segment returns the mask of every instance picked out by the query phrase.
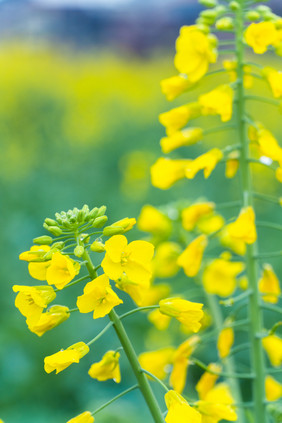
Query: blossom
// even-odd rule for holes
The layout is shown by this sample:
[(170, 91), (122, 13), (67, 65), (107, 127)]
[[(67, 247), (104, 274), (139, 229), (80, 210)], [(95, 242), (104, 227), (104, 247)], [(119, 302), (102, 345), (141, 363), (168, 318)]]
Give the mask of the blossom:
[(202, 310), (203, 304), (188, 301), (181, 298), (168, 298), (162, 300), (159, 302), (160, 308), (161, 313), (175, 318), (188, 328), (193, 332), (198, 332), (201, 326), (200, 320), (201, 320), (203, 316), (203, 312)]
[(164, 380), (167, 374), (168, 367), (172, 362), (173, 355), (175, 350), (173, 347), (162, 348), (154, 351), (145, 352), (139, 355), (138, 359), (142, 369), (146, 370), (154, 375), (159, 379)]
[(162, 93), (166, 96), (167, 100), (170, 101), (174, 99), (185, 91), (187, 90), (194, 85), (194, 84), (189, 81), (188, 80), (185, 76), (186, 75), (177, 75), (169, 78), (164, 79), (160, 82), (161, 88)]
[(234, 405), (234, 401), (229, 388), (225, 383), (221, 383), (214, 386), (205, 396), (204, 400), (201, 400), (196, 403), (197, 408), (202, 415), (202, 423), (216, 423), (223, 419), (229, 421), (237, 421), (237, 416)]
[(71, 419), (66, 423), (92, 423), (94, 422), (94, 418), (89, 411), (86, 411)]
[(201, 170), (205, 171), (204, 172), (204, 178), (208, 178), (218, 163), (223, 157), (223, 154), (220, 149), (216, 148), (214, 148), (209, 151), (199, 156), (188, 164), (186, 168), (185, 174), (188, 179), (193, 179), (197, 173)]
[(197, 225), (197, 229), (204, 234), (208, 235), (218, 231), (224, 226), (225, 222), (224, 218), (221, 215), (217, 214), (209, 214), (211, 215), (204, 216), (198, 221)]
[(183, 26), (180, 30), (180, 34), (176, 41), (176, 53), (174, 61), (175, 66), (178, 71), (187, 75), (190, 82), (196, 82), (202, 78), (208, 70), (209, 63), (215, 63), (217, 56), (213, 43), (215, 40), (198, 30), (196, 26)]
[(155, 256), (153, 260), (153, 275), (156, 277), (171, 277), (175, 275), (178, 271), (179, 267), (177, 263), (177, 260), (181, 252), (181, 248), (180, 248), (179, 244), (172, 242), (163, 242), (158, 245)]
[(168, 284), (163, 283), (161, 284), (155, 285), (151, 285), (143, 294), (143, 299), (140, 305), (141, 306), (145, 306), (154, 305), (160, 301), (162, 299), (166, 297), (170, 294), (170, 285)]
[(170, 234), (172, 229), (171, 223), (169, 219), (166, 215), (156, 208), (151, 205), (145, 205), (141, 210), (141, 212), (137, 222), (138, 229), (142, 231), (151, 233), (155, 235), (159, 235), (166, 236)]
[(217, 342), (217, 346), (218, 352), (220, 358), (226, 358), (229, 354), (231, 348), (234, 343), (234, 332), (232, 328), (230, 327), (225, 327), (227, 328), (223, 328), (219, 334)]
[(234, 93), (232, 89), (229, 85), (222, 85), (209, 92), (200, 96), (198, 100), (202, 108), (202, 115), (220, 115), (222, 122), (226, 122), (230, 120), (232, 116), (232, 108)]
[(169, 137), (185, 126), (191, 119), (195, 119), (201, 115), (201, 107), (199, 103), (195, 102), (193, 103), (189, 103), (170, 110), (159, 115), (159, 120), (162, 125), (166, 128), (166, 132)]
[(237, 254), (240, 255), (244, 255), (246, 251), (246, 245), (244, 241), (240, 239), (233, 238), (230, 234), (228, 229), (228, 225), (221, 229), (222, 230), (219, 235), (219, 239), (221, 244), (226, 247), (229, 248)]
[(162, 138), (160, 142), (160, 143), (163, 153), (168, 153), (180, 147), (185, 146), (189, 146), (195, 144), (201, 140), (203, 136), (203, 130), (200, 128), (189, 128), (181, 131), (174, 132), (173, 134), (168, 137)]
[(52, 257), (50, 264), (46, 272), (46, 279), (47, 283), (51, 285), (55, 285), (59, 289), (63, 289), (65, 285), (67, 285), (74, 278), (77, 273), (77, 271), (73, 261), (69, 257), (64, 255), (59, 252), (55, 252)]
[(281, 98), (282, 96), (282, 72), (269, 67), (263, 69), (263, 73), (267, 80), (270, 86), (272, 93), (275, 98)]
[(185, 399), (179, 394), (172, 390), (165, 393), (165, 400), (168, 410), (168, 412), (165, 418), (166, 423), (201, 423), (202, 421), (200, 413), (189, 405)]
[(56, 305), (49, 308), (46, 312), (41, 314), (38, 321), (35, 323), (30, 323), (28, 326), (29, 330), (39, 336), (42, 336), (46, 332), (54, 328), (69, 318), (70, 314), (69, 307)]
[(223, 368), (219, 365), (214, 363), (212, 363), (208, 365), (208, 369), (209, 371), (204, 372), (197, 384), (196, 389), (199, 395), (199, 398), (203, 400), (206, 396), (209, 391), (213, 388), (216, 382), (219, 377), (219, 375), (213, 373), (220, 373), (222, 369)]
[(272, 266), (268, 264), (264, 264), (263, 269), (263, 273), (261, 278), (259, 281), (259, 291), (263, 294), (271, 294), (269, 295), (263, 295), (262, 298), (265, 302), (273, 303), (277, 303), (278, 301), (278, 296), (279, 296), (281, 292), (279, 284), (279, 281), (276, 275), (273, 270)]
[(113, 280), (118, 280), (124, 272), (132, 282), (141, 283), (150, 280), (152, 274), (151, 269), (151, 262), (154, 252), (154, 247), (151, 243), (144, 241), (134, 241), (128, 244), (127, 238), (123, 235), (115, 235), (105, 242), (105, 247), (106, 253), (101, 265), (106, 275)]
[(203, 276), (203, 284), (206, 291), (210, 294), (215, 294), (224, 297), (231, 295), (234, 291), (236, 287), (236, 277), (242, 272), (244, 268), (244, 264), (241, 262), (230, 262), (230, 257), (225, 255), (225, 256), (214, 260), (207, 265), (204, 271)]
[(93, 379), (97, 379), (99, 381), (105, 381), (109, 379), (113, 379), (118, 384), (121, 380), (119, 361), (120, 353), (115, 351), (109, 350), (111, 351), (106, 352), (103, 357), (101, 361), (96, 363), (92, 364), (88, 372), (88, 373)]
[(262, 340), (262, 344), (267, 354), (270, 361), (273, 366), (281, 366), (282, 362), (282, 339), (276, 335), (271, 335), (264, 337)]
[(182, 392), (185, 386), (187, 375), (187, 371), (190, 357), (193, 353), (198, 345), (200, 341), (199, 337), (194, 335), (182, 343), (177, 349), (174, 354), (172, 359), (173, 367), (169, 382), (173, 389), (179, 393), (183, 393)]
[(115, 222), (111, 226), (106, 226), (103, 230), (103, 235), (108, 236), (110, 236), (118, 234), (122, 234), (132, 229), (136, 222), (136, 218), (125, 218)]
[(195, 203), (188, 207), (183, 209), (181, 213), (181, 217), (182, 225), (185, 230), (189, 231), (193, 230), (200, 219), (204, 216), (208, 215), (212, 213), (215, 207), (215, 204), (211, 202), (204, 202), (202, 203)]
[(265, 380), (265, 384), (266, 398), (268, 401), (275, 401), (281, 398), (282, 396), (282, 384), (281, 384), (272, 377), (270, 376), (266, 376)]
[(257, 141), (259, 145), (260, 153), (264, 156), (268, 157), (273, 160), (282, 163), (282, 149), (279, 145), (278, 142), (271, 132), (263, 128), (261, 128), (257, 133)]
[[(238, 67), (236, 60), (224, 60), (223, 63), (223, 67), (227, 70), (230, 80), (230, 82), (235, 82), (237, 79), (237, 65)], [(247, 89), (252, 87), (253, 83), (253, 78), (251, 75), (252, 70), (251, 66), (246, 65), (244, 66), (243, 67), (244, 75), (243, 79), (244, 87), (245, 88)]]
[(149, 289), (150, 285), (150, 281), (146, 280), (141, 282), (134, 282), (130, 280), (129, 279), (124, 273), (119, 280), (115, 281), (116, 285), (117, 288), (127, 293), (139, 307), (142, 303), (145, 292)]
[(153, 186), (161, 189), (165, 190), (169, 188), (176, 182), (181, 179), (185, 178), (185, 171), (187, 167), (192, 161), (189, 159), (180, 159), (174, 160), (162, 157), (161, 157), (152, 165), (151, 170), (151, 181)]
[(225, 177), (229, 179), (233, 178), (236, 174), (239, 168), (239, 156), (238, 151), (232, 151), (232, 152), (228, 154), (228, 157), (226, 161), (225, 176)]
[(13, 292), (19, 292), (16, 297), (15, 302), (15, 306), (18, 308), (22, 315), (26, 317), (26, 321), (28, 325), (33, 325), (37, 323), (39, 319), (44, 308), (46, 308), (49, 303), (55, 299), (56, 295), (53, 288), (48, 286), (34, 286), (36, 287), (13, 285)]
[(235, 239), (240, 240), (248, 244), (251, 244), (255, 242), (257, 238), (255, 223), (255, 214), (253, 208), (251, 206), (241, 209), (240, 214), (237, 219), (226, 227), (230, 236)]
[(89, 347), (83, 342), (78, 342), (69, 347), (65, 350), (61, 350), (53, 355), (45, 357), (44, 362), (44, 368), (47, 373), (51, 373), (52, 371), (56, 370), (56, 374), (60, 372), (69, 366), (73, 363), (78, 363), (81, 358), (86, 355), (89, 351)]
[(192, 277), (197, 275), (199, 271), (204, 251), (208, 243), (206, 235), (201, 235), (195, 239), (190, 243), (179, 257), (177, 262), (179, 266), (183, 267), (185, 273), (188, 277)]
[(160, 309), (157, 309), (148, 314), (148, 319), (158, 330), (162, 331), (167, 329), (171, 320), (171, 317), (163, 314), (158, 310)]
[(24, 252), (20, 254), (19, 259), (29, 262), (28, 269), (31, 276), (36, 279), (41, 281), (46, 280), (46, 271), (50, 264), (50, 260), (43, 262), (45, 254), (49, 252), (51, 248), (47, 245), (43, 245), (37, 246), (37, 245), (31, 247), (29, 251)]
[(267, 21), (268, 22), (253, 23), (249, 26), (245, 32), (245, 40), (248, 45), (253, 48), (254, 52), (257, 54), (264, 54), (267, 50), (268, 46), (272, 45), (276, 42), (277, 38), (277, 31), (273, 22)]
[(94, 310), (93, 317), (95, 319), (100, 318), (106, 315), (116, 306), (124, 302), (116, 295), (116, 294), (112, 289), (109, 280), (109, 278), (104, 274), (86, 284), (84, 288), (84, 294), (77, 298), (77, 306), (81, 313), (88, 313)]

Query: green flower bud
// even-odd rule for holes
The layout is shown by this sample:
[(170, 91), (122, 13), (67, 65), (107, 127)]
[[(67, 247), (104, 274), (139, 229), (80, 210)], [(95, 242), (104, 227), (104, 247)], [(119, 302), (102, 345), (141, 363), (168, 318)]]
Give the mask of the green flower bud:
[(84, 251), (85, 251), (83, 246), (77, 245), (74, 250), (74, 253), (76, 257), (82, 257), (83, 253), (84, 255)]
[(105, 206), (101, 206), (98, 210), (97, 217), (103, 216), (105, 214), (107, 207)]
[(201, 23), (197, 24), (197, 26), (198, 30), (206, 34), (207, 34), (211, 31), (210, 30), (209, 26), (202, 23)]
[(218, 2), (217, 4), (217, 0), (199, 0), (199, 3), (204, 6), (207, 7), (213, 8), (213, 7), (217, 6)]
[(234, 23), (232, 18), (228, 17), (223, 17), (225, 18), (222, 18), (217, 21), (216, 21), (215, 25), (218, 30), (229, 30), (234, 28)]
[(55, 213), (55, 216), (58, 223), (61, 224), (63, 223), (63, 220), (60, 214), (59, 213)]
[(53, 238), (49, 236), (45, 235), (38, 237), (33, 239), (33, 243), (35, 244), (44, 245), (49, 245), (53, 242)]
[(236, 1), (231, 1), (230, 5), (229, 3), (229, 7), (232, 11), (236, 11), (240, 9), (240, 4)]
[(268, 6), (262, 5), (260, 5), (256, 7), (256, 10), (260, 13), (267, 13), (272, 12), (270, 7)]
[(46, 229), (55, 236), (58, 236), (62, 234), (62, 230), (59, 227), (55, 226), (48, 226), (48, 224)]
[(107, 216), (101, 216), (99, 217), (98, 217), (93, 221), (92, 226), (98, 228), (100, 228), (107, 222), (108, 218)]
[(46, 218), (45, 221), (45, 223), (49, 226), (58, 226), (58, 222), (55, 220), (50, 218)]
[(219, 16), (225, 14), (227, 12), (227, 8), (226, 7), (222, 5), (219, 5), (214, 9), (216, 12), (218, 18)]
[(206, 19), (202, 17), (200, 17), (196, 19), (196, 22), (195, 22), (198, 27), (201, 26), (208, 28), (210, 32), (209, 26), (211, 25), (210, 21), (209, 21)]
[(97, 217), (99, 210), (97, 207), (94, 207), (90, 212), (89, 214), (91, 219), (95, 219)]
[(215, 21), (217, 16), (216, 10), (214, 9), (210, 10), (205, 10), (200, 13), (200, 17), (205, 19), (207, 23), (208, 22), (211, 26)]
[(59, 249), (59, 250), (63, 248), (65, 244), (63, 241), (58, 241), (60, 242), (56, 242), (52, 245), (52, 249), (53, 248)]
[(104, 244), (100, 241), (95, 240), (91, 245), (90, 248), (93, 252), (103, 252), (105, 251), (105, 247)]
[(251, 10), (247, 12), (246, 15), (245, 14), (247, 20), (252, 21), (258, 21), (260, 18), (260, 14), (256, 11), (255, 10)]
[(108, 226), (104, 228), (103, 233), (104, 236), (111, 236), (119, 234), (123, 234), (125, 231), (123, 227), (113, 226)]
[(86, 244), (90, 241), (90, 236), (87, 234), (81, 234), (80, 239), (80, 241)]

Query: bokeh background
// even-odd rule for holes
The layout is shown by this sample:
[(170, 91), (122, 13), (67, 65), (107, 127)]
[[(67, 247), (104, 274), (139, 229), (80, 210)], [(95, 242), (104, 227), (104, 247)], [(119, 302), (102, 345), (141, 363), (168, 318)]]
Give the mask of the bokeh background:
[[(75, 315), (61, 326), (39, 338), (28, 331), (24, 319), (14, 307), (13, 284), (32, 284), (25, 263), (18, 260), (18, 255), (29, 248), (34, 237), (44, 234), (42, 224), (45, 217), (53, 217), (54, 213), (87, 203), (91, 207), (107, 204), (109, 217), (112, 222), (124, 217), (137, 217), (143, 204), (149, 203), (156, 206), (182, 198), (195, 199), (199, 192), (219, 202), (238, 197), (238, 181), (225, 183), (221, 166), (205, 185), (200, 175), (194, 183), (183, 181), (170, 191), (160, 191), (150, 185), (149, 167), (160, 156), (159, 139), (165, 134), (157, 118), (159, 113), (182, 103), (182, 99), (169, 104), (160, 92), (159, 81), (176, 73), (173, 67), (174, 43), (181, 25), (192, 23), (201, 9), (195, 0), (149, 0), (141, 2), (133, 0), (7, 0), (0, 2), (0, 181), (1, 192), (0, 209), (1, 240), (0, 329), (0, 417), (7, 423), (60, 423), (87, 409), (93, 410), (135, 381), (131, 374), (119, 387), (112, 382), (96, 383), (87, 376), (90, 362), (99, 360), (106, 349), (119, 346), (117, 340), (110, 334), (97, 343), (92, 357), (57, 375), (46, 375), (43, 369), (43, 357), (82, 339), (88, 341), (104, 326), (104, 322), (94, 322), (91, 316)], [(148, 416), (138, 392), (134, 392), (97, 416), (97, 421), (114, 423), (141, 422)], [(138, 351), (169, 344), (170, 338), (168, 333), (160, 337), (152, 332), (145, 318), (139, 319), (128, 319), (127, 325)], [(270, 106), (252, 108), (258, 120), (268, 115), (268, 127), (273, 128), (276, 136), (282, 136), (279, 113)], [(257, 190), (276, 194), (279, 188), (267, 170), (262, 169), (256, 173)], [(226, 76), (209, 78), (191, 97), (226, 80)], [(61, 296), (61, 302), (73, 307), (75, 294), (81, 294), (81, 288)], [(263, 64), (279, 66), (279, 60), (268, 54), (259, 59)], [(223, 145), (227, 142), (222, 135), (206, 140), (211, 145)], [(256, 82), (255, 90), (269, 95), (268, 87)], [(281, 4), (279, 0), (269, 2), (278, 14)], [(272, 209), (261, 205), (261, 212), (267, 218)], [(274, 248), (273, 234), (265, 235), (265, 242), (271, 241)], [(194, 156), (202, 151), (198, 146), (191, 150)], [(132, 302), (125, 300), (124, 310), (132, 307)], [(147, 344), (141, 340), (140, 333), (146, 333)], [(278, 210), (272, 220), (280, 220)], [(126, 359), (122, 358), (122, 367), (126, 370)], [(207, 125), (214, 121), (204, 120)]]

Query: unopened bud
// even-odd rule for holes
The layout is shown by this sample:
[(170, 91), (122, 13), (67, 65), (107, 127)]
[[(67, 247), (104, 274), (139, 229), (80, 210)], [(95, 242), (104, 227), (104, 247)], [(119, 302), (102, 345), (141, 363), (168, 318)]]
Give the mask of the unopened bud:
[(59, 250), (63, 248), (65, 244), (63, 241), (59, 241), (61, 242), (56, 242), (52, 245), (52, 249), (53, 248), (59, 249)]
[(55, 236), (58, 236), (62, 234), (62, 230), (59, 227), (55, 226), (47, 226), (47, 228), (46, 229)]
[(100, 241), (95, 241), (91, 244), (90, 249), (94, 252), (104, 252), (105, 250), (105, 245)]
[(33, 243), (35, 244), (44, 245), (49, 245), (53, 242), (53, 238), (49, 236), (45, 235), (43, 236), (41, 236), (33, 239)]
[(83, 246), (78, 245), (78, 246), (75, 247), (74, 251), (74, 255), (77, 257), (82, 257), (83, 253), (84, 255), (84, 251), (85, 251)]
[(248, 11), (245, 16), (246, 16), (246, 19), (250, 21), (258, 21), (260, 19), (260, 15), (257, 11), (253, 10), (249, 11)]
[(103, 233), (104, 236), (111, 236), (115, 235), (122, 234), (125, 232), (124, 228), (120, 226), (108, 226), (104, 228)]
[(217, 0), (199, 0), (199, 3), (204, 6), (207, 7), (213, 8), (213, 7), (217, 6), (218, 2), (217, 4)]
[(229, 8), (233, 11), (236, 11), (240, 9), (240, 5), (237, 1), (233, 1), (229, 4)]
[(217, 21), (216, 21), (215, 25), (218, 30), (229, 30), (234, 28), (234, 23), (232, 18), (228, 17), (223, 17), (225, 18), (222, 18)]
[(50, 218), (46, 218), (45, 221), (45, 223), (49, 226), (57, 226), (58, 224), (56, 220)]
[(107, 222), (108, 218), (107, 216), (101, 216), (99, 217), (98, 217), (93, 221), (92, 226), (98, 228), (100, 228)]
[(217, 15), (215, 8), (210, 10), (205, 10), (200, 13), (200, 17), (203, 18), (211, 25), (215, 22)]
[(90, 211), (89, 215), (91, 219), (95, 219), (97, 217), (99, 210), (97, 207), (95, 207)]
[(101, 206), (98, 210), (97, 217), (103, 216), (105, 214), (107, 207), (103, 205), (104, 206)]

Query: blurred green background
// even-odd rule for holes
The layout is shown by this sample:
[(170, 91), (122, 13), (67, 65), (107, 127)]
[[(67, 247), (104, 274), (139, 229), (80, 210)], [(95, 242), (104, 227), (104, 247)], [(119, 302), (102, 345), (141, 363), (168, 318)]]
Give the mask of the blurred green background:
[[(62, 325), (40, 338), (28, 331), (24, 319), (14, 306), (13, 284), (32, 285), (25, 262), (18, 261), (19, 254), (31, 246), (33, 238), (46, 233), (41, 226), (45, 217), (53, 217), (55, 212), (87, 204), (91, 207), (107, 205), (110, 222), (126, 217), (137, 217), (143, 204), (148, 203), (158, 205), (181, 198), (196, 199), (201, 193), (209, 199), (222, 202), (239, 197), (238, 180), (226, 181), (223, 177), (223, 165), (219, 165), (207, 183), (200, 174), (194, 182), (182, 181), (169, 191), (158, 190), (150, 186), (149, 167), (160, 156), (159, 139), (165, 134), (157, 118), (159, 113), (194, 98), (199, 93), (227, 80), (227, 76), (209, 77), (193, 92), (170, 104), (160, 92), (159, 81), (175, 74), (173, 63), (174, 46), (172, 39), (176, 38), (179, 24), (189, 17), (178, 8), (178, 16), (169, 27), (170, 37), (165, 48), (161, 39), (162, 31), (152, 34), (152, 45), (122, 43), (122, 36), (118, 48), (112, 43), (98, 44), (84, 43), (79, 33), (77, 45), (74, 33), (71, 41), (52, 39), (52, 33), (37, 39), (36, 35), (26, 32), (4, 33), (0, 47), (0, 116), (1, 251), (0, 320), (0, 417), (7, 423), (61, 423), (87, 409), (93, 410), (135, 381), (127, 369), (126, 359), (122, 357), (122, 373), (126, 375), (120, 387), (111, 382), (98, 383), (89, 378), (87, 372), (91, 362), (99, 360), (105, 351), (119, 346), (117, 339), (110, 333), (103, 337), (79, 366), (73, 366), (58, 375), (46, 375), (43, 369), (43, 358), (80, 340), (89, 341), (107, 324), (103, 321), (93, 321), (92, 316), (75, 314)], [(106, 423), (142, 422), (148, 415), (139, 392), (134, 392), (97, 416), (97, 422)], [(126, 324), (139, 353), (150, 345), (151, 349), (170, 342), (170, 336), (167, 332), (161, 341), (156, 334), (149, 332), (150, 327), (145, 318), (129, 319)], [(271, 106), (256, 107), (251, 104), (253, 114), (258, 120), (268, 118), (267, 125), (279, 139), (282, 135), (279, 112)], [(279, 193), (279, 183), (274, 182), (270, 171), (256, 168), (255, 188), (261, 192), (266, 189), (272, 195)], [(259, 202), (258, 206), (263, 219), (281, 220), (281, 211)], [(75, 307), (75, 296), (80, 295), (82, 287), (75, 287), (58, 297), (58, 302)], [(223, 136), (208, 136), (204, 147), (225, 145), (230, 141)], [(273, 233), (263, 233), (263, 245), (273, 249), (279, 246), (280, 240), (273, 237)], [(280, 61), (266, 54), (260, 61), (267, 65), (278, 65)], [(257, 81), (254, 90), (269, 95), (268, 87)], [(216, 117), (197, 121), (211, 126), (220, 124)], [(203, 152), (203, 147), (199, 145), (190, 149), (191, 158)], [(120, 310), (128, 310), (134, 304), (124, 296), (125, 303)], [(195, 2), (190, 2), (190, 15), (196, 14)], [(145, 346), (140, 333), (147, 333), (149, 341)], [(276, 260), (273, 265), (278, 274), (280, 264)], [(112, 36), (105, 25), (106, 36)], [(141, 236), (135, 231), (130, 237)], [(172, 155), (177, 158), (182, 152), (177, 152)], [(144, 34), (150, 39), (145, 27)]]

